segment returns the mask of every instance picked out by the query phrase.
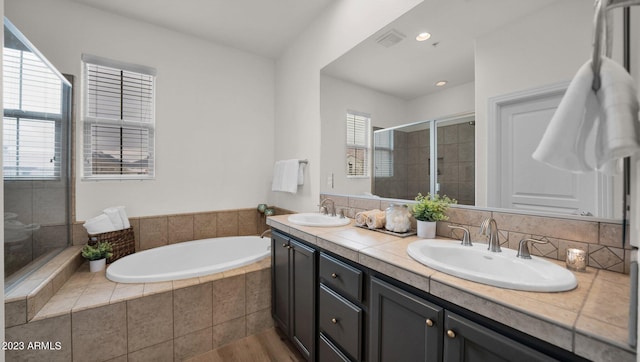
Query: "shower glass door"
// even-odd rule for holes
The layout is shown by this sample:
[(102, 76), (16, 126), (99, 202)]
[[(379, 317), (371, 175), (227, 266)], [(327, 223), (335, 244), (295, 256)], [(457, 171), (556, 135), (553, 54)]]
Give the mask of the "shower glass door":
[(3, 103), (4, 109), (3, 126), (4, 230), (4, 254), (5, 292), (11, 289), (13, 285), (68, 246), (71, 240), (70, 225), (70, 143), (71, 85), (5, 17), (3, 60)]

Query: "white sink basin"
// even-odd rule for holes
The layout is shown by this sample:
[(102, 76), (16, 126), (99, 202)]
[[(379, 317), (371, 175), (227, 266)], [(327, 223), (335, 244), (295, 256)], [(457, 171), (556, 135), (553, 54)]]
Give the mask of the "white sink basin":
[(334, 227), (347, 225), (350, 223), (350, 219), (346, 218), (342, 218), (326, 215), (319, 213), (300, 213), (288, 216), (288, 221), (295, 224), (303, 226), (324, 227)]
[(457, 242), (433, 239), (415, 241), (407, 246), (407, 252), (415, 260), (433, 269), (464, 279), (503, 288), (529, 291), (546, 292), (556, 292), (574, 289), (578, 285), (574, 274), (568, 270), (551, 262), (534, 256), (530, 259), (517, 258), (515, 250), (503, 248), (501, 253), (495, 253), (487, 250), (487, 244), (474, 243), (472, 247), (461, 245)]

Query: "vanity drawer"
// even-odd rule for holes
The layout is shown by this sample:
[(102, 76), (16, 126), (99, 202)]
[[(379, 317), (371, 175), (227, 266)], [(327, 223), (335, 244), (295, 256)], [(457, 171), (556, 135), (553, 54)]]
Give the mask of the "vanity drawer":
[(336, 347), (328, 340), (323, 333), (320, 333), (318, 352), (318, 360), (324, 362), (350, 362), (350, 360)]
[(363, 313), (362, 309), (347, 300), (323, 284), (320, 284), (319, 307), (319, 321), (320, 331), (329, 336), (346, 352), (357, 360), (361, 360), (361, 353), (362, 347), (361, 343), (362, 317)]
[(362, 296), (363, 272), (322, 252), (320, 255), (319, 270), (319, 275), (321, 282), (345, 295), (350, 297), (359, 302), (362, 302)]

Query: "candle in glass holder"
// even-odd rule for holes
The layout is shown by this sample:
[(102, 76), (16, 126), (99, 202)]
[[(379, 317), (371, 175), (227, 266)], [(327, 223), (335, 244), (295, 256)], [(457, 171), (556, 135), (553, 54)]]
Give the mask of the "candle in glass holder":
[(566, 267), (571, 270), (578, 271), (586, 271), (586, 265), (587, 261), (586, 257), (586, 251), (580, 249), (570, 248), (566, 250)]

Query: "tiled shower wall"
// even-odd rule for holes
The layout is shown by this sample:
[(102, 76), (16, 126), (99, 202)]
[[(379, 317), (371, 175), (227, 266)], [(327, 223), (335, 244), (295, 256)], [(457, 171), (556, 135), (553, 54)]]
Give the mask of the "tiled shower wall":
[[(567, 248), (576, 248), (584, 250), (588, 253), (588, 266), (623, 273), (629, 273), (631, 249), (628, 242), (622, 247), (622, 224), (616, 223), (535, 216), (504, 212), (478, 210), (467, 208), (450, 208), (447, 214), (450, 219), (446, 222), (438, 222), (437, 235), (445, 237), (460, 239), (462, 235), (457, 231), (450, 229), (448, 225), (466, 226), (470, 231), (472, 241), (481, 241), (486, 242), (486, 237), (479, 234), (480, 225), (485, 218), (492, 217), (497, 221), (502, 246), (512, 249), (517, 249), (519, 241), (524, 238), (531, 238), (550, 241), (546, 244), (538, 244), (530, 245), (531, 254), (564, 261)], [(329, 198), (334, 199), (337, 209), (344, 209), (347, 216), (353, 218), (357, 212), (372, 209), (386, 209), (391, 202), (387, 200), (379, 200), (361, 197), (321, 194), (320, 199)]]
[[(394, 173), (393, 177), (378, 177), (374, 178), (372, 193), (386, 198), (413, 199), (419, 193), (425, 195), (430, 192), (430, 129), (409, 132), (405, 132), (397, 130), (393, 131), (394, 136), (393, 163)], [(462, 123), (438, 127), (437, 145), (438, 157), (437, 178), (440, 185), (440, 194), (446, 195), (457, 200), (459, 204), (468, 205), (475, 205), (475, 127), (468, 123)]]

